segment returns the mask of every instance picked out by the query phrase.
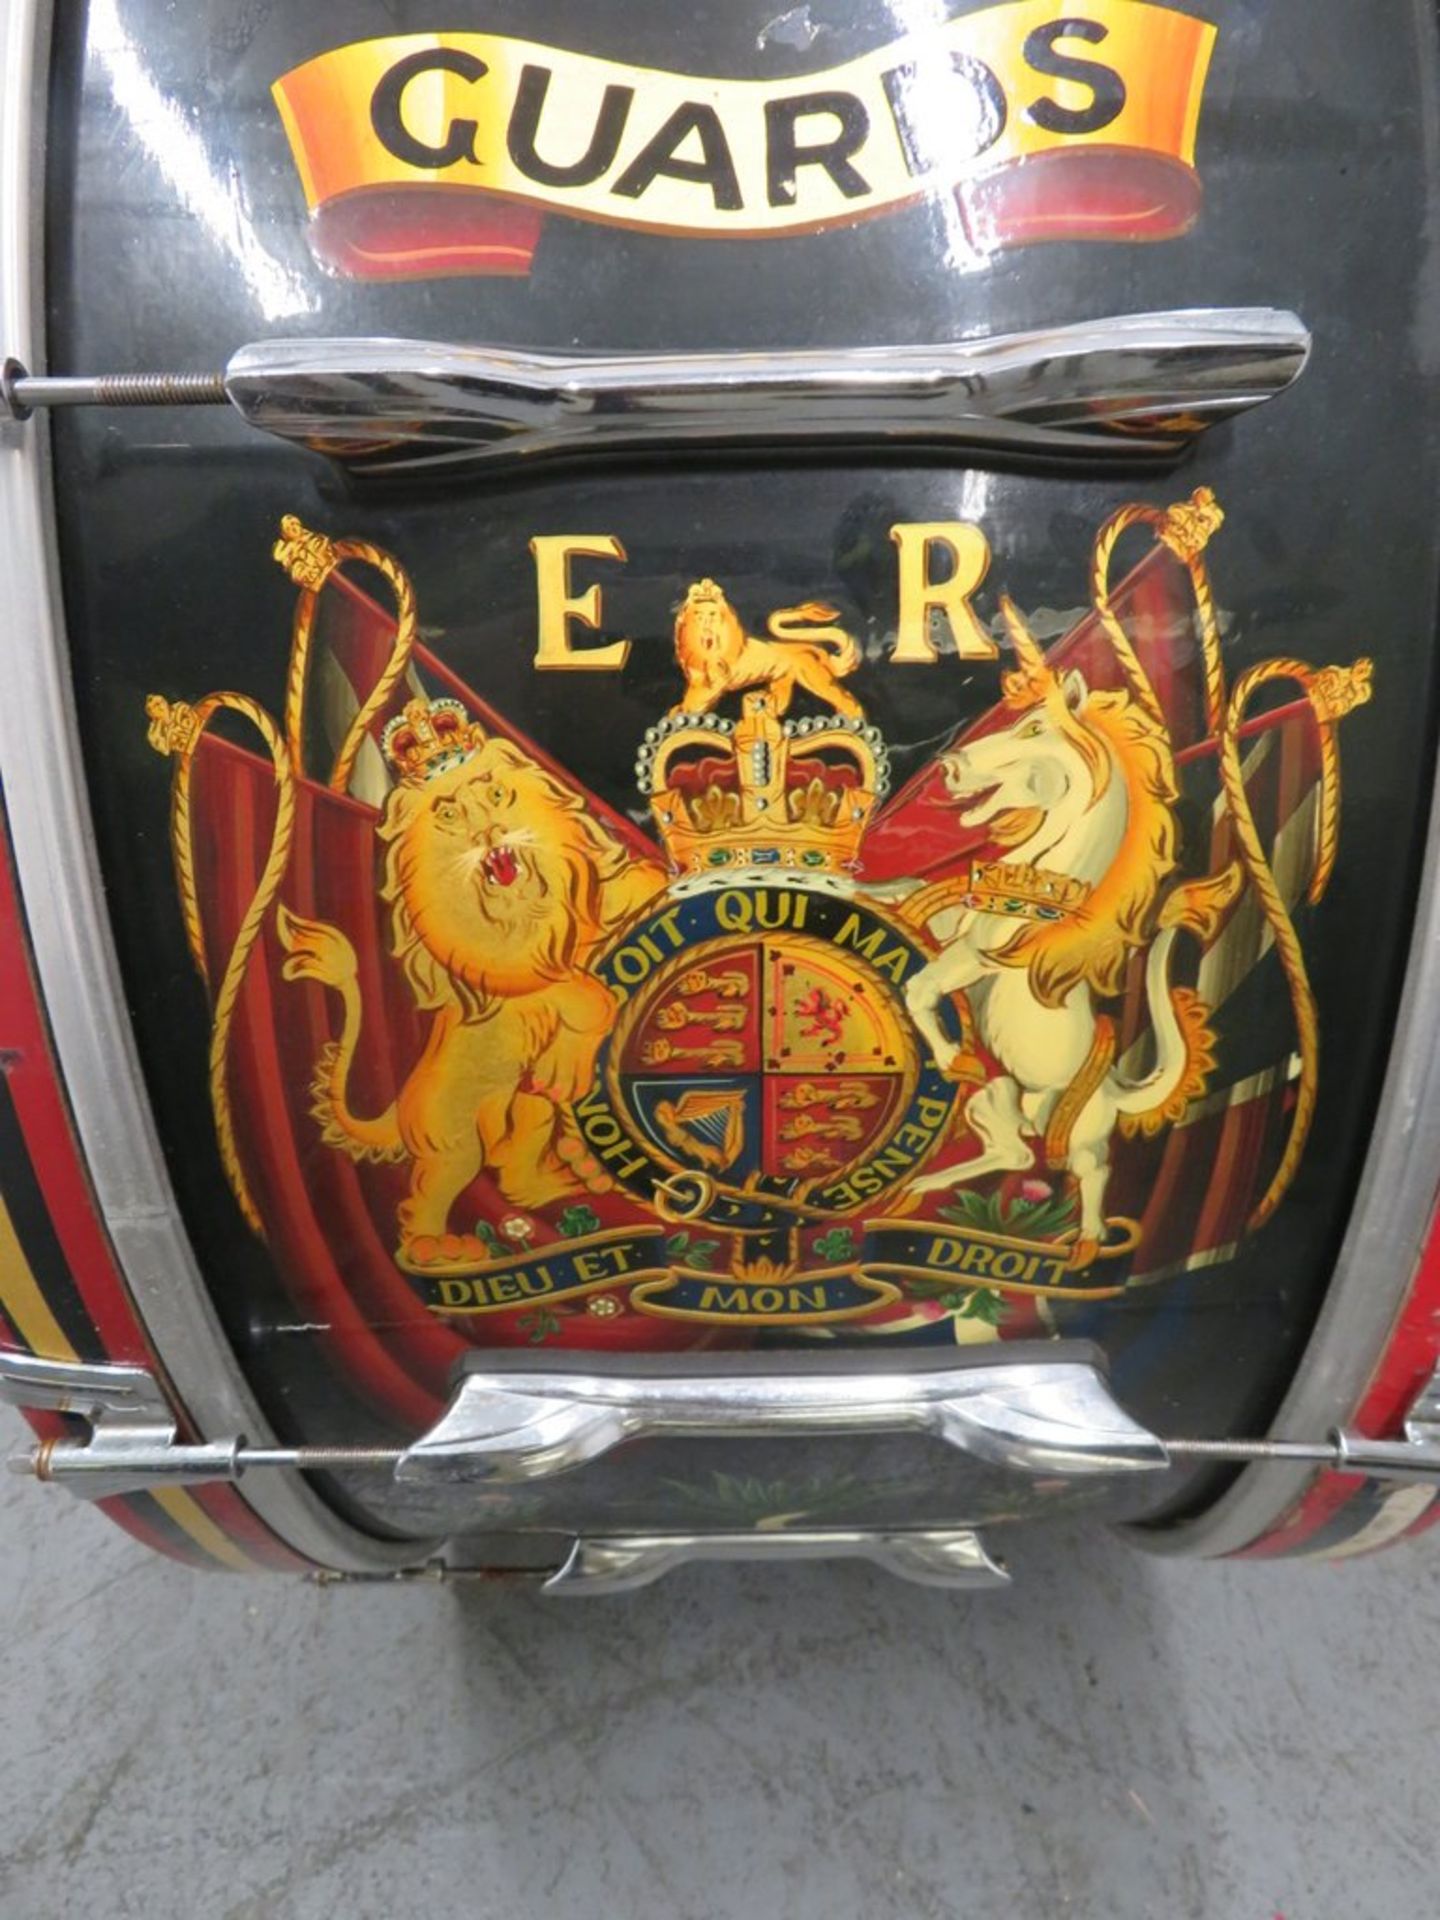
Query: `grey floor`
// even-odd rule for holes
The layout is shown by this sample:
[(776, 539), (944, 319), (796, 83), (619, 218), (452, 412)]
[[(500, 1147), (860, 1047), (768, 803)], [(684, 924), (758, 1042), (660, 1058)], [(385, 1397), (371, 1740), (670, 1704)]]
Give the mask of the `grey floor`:
[(886, 1920), (886, 1916), (1065, 1916), (1067, 1920), (1399, 1920), (1434, 1910), (1440, 1710), (1440, 1539), (1338, 1569), (1158, 1563), (1079, 1530), (1006, 1543), (1017, 1583), (1008, 1595), (954, 1599), (863, 1570), (693, 1571), (636, 1598), (565, 1604), (484, 1590), (338, 1588), (193, 1575), (146, 1555), (67, 1493), (0, 1480), (0, 1598), (10, 1648), (0, 1710), (0, 1916), (207, 1920), (409, 1920), (409, 1915), (604, 1920)]

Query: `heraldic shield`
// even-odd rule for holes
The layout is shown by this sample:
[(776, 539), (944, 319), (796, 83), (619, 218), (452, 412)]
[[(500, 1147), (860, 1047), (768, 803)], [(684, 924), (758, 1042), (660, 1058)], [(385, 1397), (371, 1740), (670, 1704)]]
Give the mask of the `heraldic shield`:
[[(1003, 595), (992, 631), (996, 692), (892, 792), (888, 747), (863, 705), (864, 662), (837, 609), (818, 600), (773, 613), (757, 638), (713, 578), (676, 586), (674, 703), (635, 744), (640, 803), (633, 817), (608, 804), (419, 641), (415, 590), (399, 559), (363, 541), (325, 537), (287, 518), (273, 553), (299, 589), (283, 715), (278, 720), (244, 690), (148, 701), (149, 740), (173, 763), (172, 837), (180, 912), (213, 1011), (208, 1069), (218, 1151), (237, 1203), (307, 1322), (326, 1328), (338, 1366), (397, 1419), (430, 1419), (466, 1347), (525, 1344), (629, 1350), (871, 1339), (963, 1343), (1081, 1331), (1135, 1288), (1223, 1258), (1276, 1208), (1297, 1170), (1314, 1107), (1321, 1046), (1295, 911), (1324, 894), (1339, 843), (1339, 722), (1369, 696), (1369, 661), (1324, 668), (1275, 657), (1228, 683), (1206, 556), (1223, 514), (1206, 491), (1172, 507), (1126, 506), (1100, 528), (1090, 560), (1090, 608), (1046, 649)], [(1260, 965), (1282, 970), (1294, 1022), (1259, 1058), (1253, 1024), (1227, 1030), (1226, 1007)], [(1151, 542), (1112, 589), (1116, 546)]]

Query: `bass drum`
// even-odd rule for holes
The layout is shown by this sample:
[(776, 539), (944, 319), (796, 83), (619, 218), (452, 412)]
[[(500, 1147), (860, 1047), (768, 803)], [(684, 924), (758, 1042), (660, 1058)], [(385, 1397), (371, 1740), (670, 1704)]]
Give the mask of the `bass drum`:
[(74, 1485), (149, 1544), (197, 1563), (380, 1576), (427, 1566), (540, 1574), (559, 1592), (631, 1586), (688, 1557), (859, 1554), (937, 1584), (1000, 1582), (1003, 1527), (1081, 1510), (1166, 1553), (1351, 1553), (1425, 1526), (1440, 1482), (1438, 1255), (1423, 1255), (1440, 1164), (1435, 901), (1437, 311), (1423, 240), (1435, 221), (1436, 17), (1415, 4), (1376, 24), (1337, 0), (1294, 14), (1160, 0), (981, 0), (915, 31), (874, 0), (698, 16), (667, 1), (292, 10), (131, 0), (60, 11), (11, 0), (3, 20), (0, 498), (14, 633), (0, 731), (9, 858), (0, 870), (1, 1390), (35, 1426), (34, 1472)]

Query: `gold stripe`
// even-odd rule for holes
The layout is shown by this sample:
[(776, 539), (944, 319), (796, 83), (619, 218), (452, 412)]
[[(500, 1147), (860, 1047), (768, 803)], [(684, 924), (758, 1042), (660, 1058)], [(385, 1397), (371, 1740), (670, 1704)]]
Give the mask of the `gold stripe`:
[[(0, 1195), (0, 1306), (32, 1351), (40, 1358), (75, 1361), (78, 1356), (56, 1321), (27, 1262), (3, 1199)], [(256, 1572), (255, 1564), (230, 1540), (186, 1491), (171, 1486), (154, 1489), (153, 1497), (174, 1523), (211, 1557), (233, 1571)]]
[(55, 1319), (30, 1268), (2, 1195), (0, 1195), (0, 1306), (34, 1354), (45, 1359), (76, 1360), (78, 1356)]
[(211, 1519), (188, 1492), (178, 1487), (159, 1487), (148, 1491), (173, 1522), (178, 1526), (203, 1550), (232, 1571), (251, 1573), (258, 1571), (256, 1565)]

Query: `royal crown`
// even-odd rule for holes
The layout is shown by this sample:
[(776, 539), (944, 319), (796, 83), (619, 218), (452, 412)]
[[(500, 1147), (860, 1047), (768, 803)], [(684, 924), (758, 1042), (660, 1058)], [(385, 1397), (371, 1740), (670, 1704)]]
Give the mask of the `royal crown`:
[(386, 726), (380, 739), (384, 755), (405, 783), (419, 786), (441, 772), (462, 762), (484, 741), (483, 730), (470, 717), (461, 701), (443, 696), (437, 699), (414, 698)]
[(1087, 903), (1092, 890), (1086, 881), (1024, 863), (975, 861), (971, 865), (968, 890), (960, 904), (970, 910), (1053, 923), (1064, 919)]
[(853, 868), (870, 815), (888, 788), (888, 762), (881, 734), (861, 719), (821, 717), (781, 722), (769, 691), (745, 693), (740, 719), (676, 713), (648, 729), (636, 764), (640, 788), (649, 800), (672, 866), (682, 875), (739, 868), (780, 868), (837, 872)]

